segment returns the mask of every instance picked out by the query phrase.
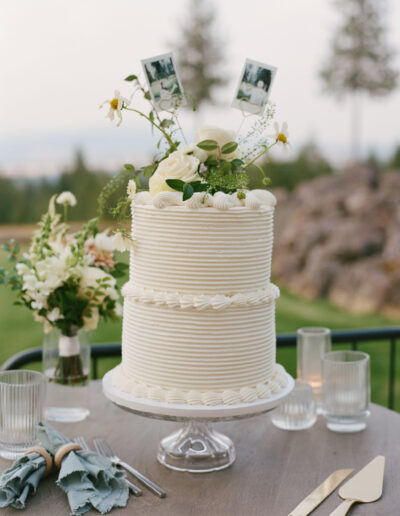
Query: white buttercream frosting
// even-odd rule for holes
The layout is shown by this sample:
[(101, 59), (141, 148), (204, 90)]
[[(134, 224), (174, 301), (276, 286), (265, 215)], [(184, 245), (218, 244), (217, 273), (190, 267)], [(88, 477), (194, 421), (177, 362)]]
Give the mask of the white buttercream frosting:
[(279, 295), (279, 289), (269, 282), (273, 239), (273, 213), (276, 200), (271, 193), (263, 190), (248, 191), (242, 201), (236, 195), (219, 192), (212, 196), (198, 191), (189, 200), (183, 201), (181, 192), (161, 192), (153, 197), (147, 192), (136, 193), (132, 204), (134, 241), (131, 252), (129, 282), (123, 287), (124, 305), (122, 348), (122, 365), (116, 369), (113, 379), (115, 387), (134, 396), (167, 403), (214, 406), (222, 404), (251, 403), (258, 399), (267, 399), (286, 385), (286, 372), (275, 364), (276, 343), (275, 332), (275, 300)]
[(167, 389), (162, 389), (158, 386), (147, 385), (127, 377), (123, 370), (122, 365), (116, 368), (112, 379), (114, 387), (135, 397), (170, 403), (181, 404), (215, 406), (222, 404), (225, 405), (233, 405), (239, 403), (251, 403), (259, 399), (267, 399), (273, 395), (269, 385), (273, 382), (275, 394), (280, 391), (278, 384), (286, 385), (287, 381), (286, 371), (281, 366), (276, 365), (272, 377), (265, 382), (261, 382), (253, 386), (245, 386), (238, 390), (233, 389), (213, 390), (203, 390)]
[(163, 210), (157, 209), (152, 205), (143, 205), (135, 203), (133, 207), (133, 222), (132, 229), (135, 240), (132, 245), (130, 279), (135, 286), (169, 293), (173, 292), (195, 295), (208, 294), (232, 296), (241, 293), (247, 293), (269, 288), (273, 238), (273, 208), (264, 206), (257, 210), (240, 207), (218, 212), (215, 208), (206, 208), (199, 210), (190, 210), (183, 206), (169, 206)]
[(217, 192), (213, 195), (202, 192), (195, 192), (190, 199), (183, 201), (183, 194), (180, 192), (162, 191), (152, 197), (149, 192), (142, 192), (135, 194), (134, 199), (135, 204), (142, 205), (152, 205), (159, 209), (163, 209), (169, 206), (184, 206), (190, 209), (197, 209), (209, 207), (213, 207), (218, 210), (225, 211), (234, 207), (245, 206), (251, 209), (257, 209), (261, 206), (275, 207), (276, 203), (276, 198), (272, 193), (266, 190), (254, 190), (245, 192), (246, 196), (243, 200), (238, 199), (237, 193), (227, 194), (221, 192)]

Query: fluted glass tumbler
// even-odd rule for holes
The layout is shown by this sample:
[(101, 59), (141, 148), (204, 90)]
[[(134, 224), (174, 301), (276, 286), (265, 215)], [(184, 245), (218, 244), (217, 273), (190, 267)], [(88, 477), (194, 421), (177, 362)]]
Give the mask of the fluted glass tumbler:
[(13, 460), (21, 456), (31, 447), (36, 444), (37, 440), (36, 426), (43, 418), (43, 414), (46, 385), (46, 380), (44, 375), (36, 371), (24, 370), (11, 370), (9, 371), (0, 372), (0, 456), (4, 458)]
[(327, 426), (330, 430), (338, 432), (357, 432), (363, 430), (366, 426), (366, 421), (369, 414), (370, 392), (370, 358), (368, 354), (358, 351), (342, 350), (328, 353), (323, 357), (322, 364), (323, 384), (322, 411), (327, 421)]
[(320, 407), (322, 391), (322, 359), (323, 355), (331, 350), (331, 333), (330, 329), (322, 327), (305, 327), (297, 330), (297, 378), (310, 384), (313, 390), (318, 409)]
[(311, 386), (307, 383), (302, 381), (296, 380), (294, 388), (288, 396), (284, 398), (277, 408), (272, 413), (271, 419), (274, 425), (279, 428), (285, 430), (302, 430), (312, 427), (316, 420), (316, 406)]

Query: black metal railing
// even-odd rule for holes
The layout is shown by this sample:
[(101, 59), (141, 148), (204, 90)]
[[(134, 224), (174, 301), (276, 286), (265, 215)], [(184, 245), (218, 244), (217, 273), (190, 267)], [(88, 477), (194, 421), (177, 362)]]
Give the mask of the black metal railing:
[[(360, 343), (367, 343), (380, 342), (389, 344), (389, 363), (388, 386), (388, 407), (394, 409), (396, 390), (396, 353), (397, 341), (400, 340), (400, 327), (393, 327), (389, 328), (365, 329), (332, 331), (332, 344), (348, 344), (356, 351)], [(98, 379), (98, 364), (100, 359), (120, 356), (121, 352), (121, 343), (107, 343), (105, 344), (96, 344), (91, 346), (92, 368), (92, 379)], [(42, 348), (33, 348), (19, 353), (13, 356), (2, 365), (1, 370), (16, 369), (36, 362), (40, 362), (42, 358)], [(296, 344), (296, 334), (281, 334), (277, 336), (277, 343), (278, 347), (294, 347)]]

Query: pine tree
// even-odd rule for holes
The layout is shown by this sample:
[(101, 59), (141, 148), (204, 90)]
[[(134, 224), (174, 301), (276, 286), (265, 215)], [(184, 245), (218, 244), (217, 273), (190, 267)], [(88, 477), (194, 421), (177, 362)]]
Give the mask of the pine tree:
[(215, 10), (210, 7), (205, 0), (188, 0), (188, 6), (186, 19), (182, 21), (178, 38), (173, 46), (178, 58), (179, 73), (186, 93), (193, 99), (197, 107), (206, 102), (215, 102), (214, 93), (216, 88), (223, 85), (227, 82), (227, 78), (221, 69), (224, 59), (223, 42), (217, 35), (219, 30)]
[(359, 102), (360, 94), (365, 93), (371, 96), (385, 96), (396, 88), (398, 72), (392, 67), (393, 52), (387, 45), (385, 40), (386, 30), (383, 19), (385, 0), (336, 0), (335, 2), (342, 15), (343, 20), (332, 40), (331, 55), (320, 71), (320, 75), (326, 91), (339, 98), (346, 94), (350, 94), (353, 100), (352, 121), (352, 150), (354, 158), (358, 157), (360, 132), (360, 110)]

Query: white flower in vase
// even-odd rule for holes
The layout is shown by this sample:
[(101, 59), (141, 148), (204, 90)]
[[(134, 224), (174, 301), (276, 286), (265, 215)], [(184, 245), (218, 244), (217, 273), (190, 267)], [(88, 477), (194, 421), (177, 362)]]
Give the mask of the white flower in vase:
[(131, 179), (128, 183), (127, 190), (128, 199), (132, 201), (136, 192), (137, 189), (135, 180)]
[(281, 126), (279, 126), (279, 123), (275, 121), (274, 124), (275, 133), (269, 136), (272, 138), (276, 141), (276, 143), (282, 146), (286, 149), (287, 149), (289, 144), (288, 139), (289, 135), (287, 122), (283, 122)]

